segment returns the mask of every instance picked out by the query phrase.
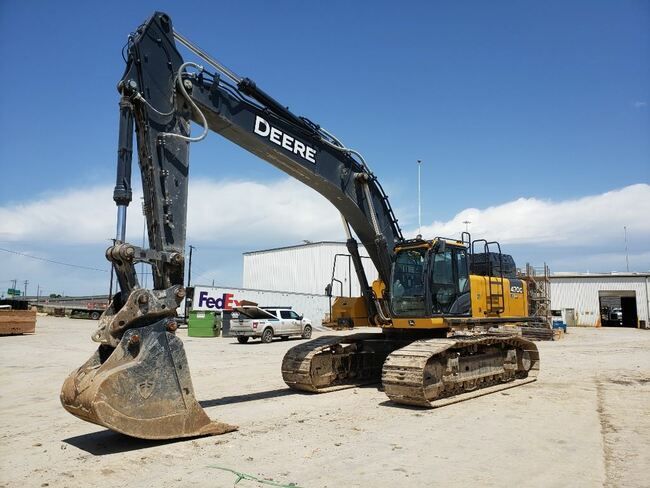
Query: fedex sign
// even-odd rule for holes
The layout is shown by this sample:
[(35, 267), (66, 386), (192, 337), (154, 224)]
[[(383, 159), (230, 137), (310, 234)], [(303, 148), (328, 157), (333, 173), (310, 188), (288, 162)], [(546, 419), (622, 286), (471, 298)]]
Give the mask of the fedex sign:
[(195, 294), (193, 309), (196, 310), (232, 310), (233, 307), (239, 306), (240, 302), (234, 299), (234, 294), (230, 293), (224, 293), (219, 296), (211, 296), (210, 291), (202, 290), (196, 290), (198, 295)]

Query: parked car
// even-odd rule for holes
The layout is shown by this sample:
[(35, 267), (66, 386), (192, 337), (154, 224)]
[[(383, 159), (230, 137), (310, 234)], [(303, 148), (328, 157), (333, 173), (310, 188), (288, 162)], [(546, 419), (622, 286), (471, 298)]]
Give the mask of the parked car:
[(609, 312), (609, 316), (608, 318), (610, 322), (618, 322), (620, 326), (621, 323), (622, 325), (622, 320), (623, 316), (621, 308), (614, 308)]
[(263, 343), (270, 343), (274, 337), (280, 337), (283, 341), (292, 336), (299, 336), (305, 339), (310, 339), (312, 332), (311, 321), (295, 312), (289, 307), (262, 307), (245, 305), (233, 309), (230, 327), (230, 334), (237, 337), (238, 343), (246, 343), (251, 338), (260, 338)]

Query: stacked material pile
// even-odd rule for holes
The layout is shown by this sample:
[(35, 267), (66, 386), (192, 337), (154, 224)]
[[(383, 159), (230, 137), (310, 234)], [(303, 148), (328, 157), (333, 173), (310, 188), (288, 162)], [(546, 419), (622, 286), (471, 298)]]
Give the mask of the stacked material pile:
[(543, 327), (525, 326), (526, 327), (521, 327), (522, 335), (524, 338), (532, 340), (557, 340), (561, 338), (562, 331), (557, 329), (552, 329), (547, 327)]
[(0, 309), (0, 335), (15, 335), (35, 332), (36, 318), (36, 310), (22, 310)]

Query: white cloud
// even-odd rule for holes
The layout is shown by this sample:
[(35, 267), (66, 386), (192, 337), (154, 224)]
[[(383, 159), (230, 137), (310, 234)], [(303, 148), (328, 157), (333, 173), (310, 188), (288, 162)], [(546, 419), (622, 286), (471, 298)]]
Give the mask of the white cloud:
[[(626, 272), (626, 254), (623, 252), (607, 252), (605, 253), (584, 253), (579, 254), (573, 253), (567, 256), (556, 256), (551, 258), (552, 264), (551, 271), (571, 271), (594, 272)], [(650, 260), (650, 251), (629, 254), (627, 256), (630, 271), (648, 270)]]
[(34, 201), (0, 207), (0, 240), (23, 241), (40, 241), (90, 243), (104, 241), (114, 233), (115, 208), (112, 204), (112, 190), (108, 185), (77, 190), (66, 191), (60, 196), (46, 196)]
[[(229, 245), (251, 245), (258, 241), (264, 245), (279, 242), (343, 238), (343, 229), (337, 211), (325, 198), (295, 180), (287, 178), (263, 184), (251, 181), (225, 182), (202, 179), (191, 181), (188, 202), (188, 240), (220, 242)], [(43, 197), (34, 201), (0, 207), (0, 240), (85, 244), (106, 243), (115, 233), (116, 208), (112, 200), (112, 187), (106, 185), (77, 190), (70, 190), (59, 196)], [(128, 239), (134, 243), (141, 243), (143, 220), (139, 206), (141, 192), (135, 192), (128, 213)]]
[(209, 180), (199, 180), (191, 184), (188, 205), (188, 237), (198, 240), (219, 241), (225, 244), (246, 244), (258, 242), (263, 246), (278, 241), (292, 241), (299, 242), (303, 239), (315, 240), (343, 238), (344, 234), (338, 211), (323, 197), (308, 187), (292, 179), (284, 179), (268, 183), (262, 183), (249, 181), (220, 183)]
[[(188, 205), (188, 241), (193, 242), (211, 242), (230, 247), (260, 247), (282, 242), (300, 242), (304, 240), (344, 239), (341, 222), (337, 211), (327, 200), (306, 186), (289, 178), (264, 183), (249, 181), (219, 181), (200, 179), (191, 182)], [(589, 243), (607, 248), (607, 240), (621, 241), (624, 224), (636, 242), (650, 239), (650, 184), (638, 184), (605, 193), (569, 200), (557, 201), (523, 198), (482, 209), (468, 208), (461, 211), (448, 221), (436, 221), (421, 230), (426, 237), (441, 235), (456, 237), (464, 228), (463, 221), (469, 220), (472, 236), (494, 239), (506, 244), (582, 246)], [(114, 235), (116, 209), (111, 199), (112, 189), (109, 185), (80, 190), (71, 190), (59, 196), (41, 198), (36, 201), (0, 207), (0, 241), (49, 242), (67, 244), (103, 244)], [(143, 222), (139, 205), (140, 195), (137, 191), (129, 210), (129, 240), (134, 243), (141, 243)]]
[(645, 107), (647, 106), (647, 102), (643, 101), (635, 101), (634, 103), (634, 107), (638, 109), (641, 108)]
[(623, 226), (627, 226), (629, 232), (637, 241), (650, 238), (650, 184), (636, 184), (621, 189), (577, 199), (558, 201), (542, 200), (535, 198), (523, 198), (482, 209), (470, 208), (463, 210), (446, 222), (438, 221), (422, 228), (422, 235), (427, 236), (444, 236), (457, 237), (464, 228), (463, 221), (471, 221), (470, 230), (473, 236), (499, 240), (501, 243), (539, 245), (555, 244), (571, 247), (590, 245), (608, 246), (607, 240), (621, 241), (623, 237)]
[[(523, 198), (482, 209), (465, 208), (448, 221), (435, 222), (423, 228), (422, 233), (428, 237), (442, 235), (457, 237), (464, 228), (463, 220), (470, 220), (472, 236), (499, 240), (523, 262), (549, 262), (554, 271), (604, 271), (625, 269), (623, 226), (628, 227), (630, 270), (648, 269), (650, 260), (650, 184), (637, 184), (613, 191), (577, 199), (558, 201)], [(288, 243), (299, 243), (303, 240), (345, 239), (338, 212), (332, 205), (314, 191), (292, 179), (286, 178), (265, 183), (248, 181), (228, 182), (200, 179), (191, 182), (188, 218), (188, 241), (199, 247), (195, 257), (193, 282), (239, 284), (241, 277), (241, 252)], [(57, 196), (44, 196), (30, 202), (0, 206), (0, 239), (2, 246), (45, 258), (109, 269), (102, 253), (114, 233), (116, 211), (112, 199), (112, 187), (107, 185), (80, 190), (71, 190)], [(30, 280), (29, 292), (34, 294), (37, 283), (47, 292), (104, 293), (108, 285), (108, 274), (54, 265), (6, 253), (0, 253), (0, 280)], [(129, 242), (141, 243), (143, 220), (140, 210), (140, 193), (136, 192), (129, 213)], [(397, 215), (404, 220), (407, 215)]]

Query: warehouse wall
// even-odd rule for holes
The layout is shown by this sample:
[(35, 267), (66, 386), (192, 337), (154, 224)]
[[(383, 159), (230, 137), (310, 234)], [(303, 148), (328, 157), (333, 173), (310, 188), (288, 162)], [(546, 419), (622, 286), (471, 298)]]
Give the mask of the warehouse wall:
[[(276, 290), (323, 295), (325, 286), (330, 283), (334, 258), (337, 253), (348, 254), (347, 249), (344, 243), (329, 242), (321, 242), (280, 249), (245, 253), (244, 257), (243, 288)], [(348, 296), (351, 288), (352, 296), (360, 296), (360, 288), (353, 265), (349, 271), (347, 257), (338, 257), (337, 262), (335, 277), (343, 282), (343, 295)], [(362, 259), (367, 276), (370, 283), (378, 277), (378, 273), (370, 259)], [(341, 295), (341, 286), (336, 281), (333, 285), (333, 295)], [(360, 254), (367, 257), (366, 249), (360, 248)]]
[(573, 276), (567, 277), (551, 276), (551, 309), (560, 310), (567, 308), (572, 308), (576, 310), (577, 325), (584, 326), (597, 326), (600, 316), (599, 291), (634, 291), (636, 295), (636, 300), (638, 319), (648, 322), (649, 315), (647, 295), (647, 278), (643, 276), (636, 277), (598, 276), (591, 277), (587, 276)]
[(311, 320), (313, 326), (320, 326), (326, 313), (329, 313), (329, 297), (322, 295), (316, 295), (300, 293), (281, 292), (264, 290), (227, 287), (195, 286), (192, 310), (211, 311), (218, 311), (231, 308), (237, 305), (239, 301), (245, 300), (254, 302), (261, 306), (290, 306), (293, 310)]

